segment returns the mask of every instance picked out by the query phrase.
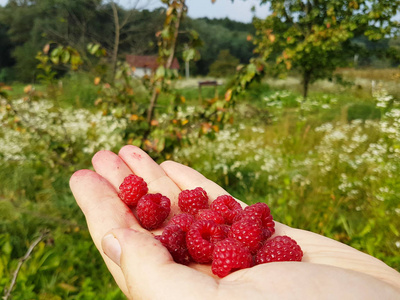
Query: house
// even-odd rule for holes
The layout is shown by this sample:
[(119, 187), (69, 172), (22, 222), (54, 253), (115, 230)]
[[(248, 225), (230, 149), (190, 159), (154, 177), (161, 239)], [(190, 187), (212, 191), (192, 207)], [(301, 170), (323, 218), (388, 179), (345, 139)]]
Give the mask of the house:
[[(138, 77), (142, 77), (146, 75), (151, 75), (158, 68), (159, 64), (157, 60), (158, 56), (148, 56), (130, 55), (126, 55), (126, 59), (127, 63), (131, 66), (134, 71), (133, 72), (133, 76)], [(174, 58), (171, 68), (172, 69), (179, 70), (179, 64), (178, 59)]]

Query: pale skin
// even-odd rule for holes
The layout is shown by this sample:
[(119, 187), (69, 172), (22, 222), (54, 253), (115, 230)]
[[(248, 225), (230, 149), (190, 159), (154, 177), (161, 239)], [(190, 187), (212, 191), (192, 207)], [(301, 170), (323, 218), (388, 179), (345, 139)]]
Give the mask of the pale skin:
[(119, 287), (129, 299), (400, 299), (400, 273), (373, 257), (341, 243), (314, 233), (289, 227), (276, 221), (276, 235), (288, 235), (297, 241), (304, 253), (303, 262), (287, 262), (263, 264), (248, 269), (237, 271), (221, 279), (212, 275), (210, 265), (202, 265), (194, 264), (186, 266), (175, 263), (166, 249), (154, 237), (160, 230), (151, 233), (142, 228), (129, 208), (119, 199), (117, 191), (124, 178), (133, 173), (143, 178), (148, 183), (149, 193), (161, 193), (170, 198), (172, 204), (170, 217), (179, 212), (177, 204), (178, 195), (181, 190), (202, 187), (207, 191), (210, 201), (220, 195), (227, 194), (225, 190), (196, 171), (186, 166), (170, 161), (158, 165), (143, 150), (133, 146), (124, 146), (118, 154), (108, 151), (100, 151), (92, 159), (94, 170), (79, 170), (70, 178), (70, 186), (77, 202), (84, 214), (93, 240)]

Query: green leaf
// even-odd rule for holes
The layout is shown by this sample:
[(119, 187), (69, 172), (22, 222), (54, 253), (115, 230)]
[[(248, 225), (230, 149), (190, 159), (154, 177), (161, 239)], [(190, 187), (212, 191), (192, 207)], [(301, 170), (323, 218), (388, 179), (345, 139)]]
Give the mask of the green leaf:
[(50, 60), (51, 58), (51, 60), (54, 64), (58, 64), (60, 60), (59, 56), (51, 56)]
[(12, 247), (9, 241), (7, 241), (3, 244), (2, 248), (2, 251), (6, 254), (10, 254), (12, 250)]
[(339, 215), (338, 223), (343, 225), (344, 228), (348, 236), (351, 237), (353, 236), (351, 228), (345, 216), (341, 214), (342, 215)]
[(157, 79), (164, 78), (166, 73), (164, 66), (159, 66), (156, 71), (155, 74), (155, 78)]
[(188, 49), (183, 52), (183, 57), (184, 61), (190, 61), (194, 59), (196, 55), (196, 50), (192, 48)]
[(61, 55), (61, 60), (63, 64), (67, 64), (70, 59), (71, 56), (69, 52), (70, 51), (64, 50)]
[(359, 234), (360, 237), (362, 237), (369, 233), (371, 230), (371, 225), (369, 222)]
[(389, 227), (394, 234), (398, 237), (400, 236), (400, 234), (398, 230), (393, 224), (394, 223), (389, 223)]
[(100, 48), (100, 44), (97, 44), (93, 45), (93, 46), (91, 50), (91, 54), (95, 54), (99, 49)]

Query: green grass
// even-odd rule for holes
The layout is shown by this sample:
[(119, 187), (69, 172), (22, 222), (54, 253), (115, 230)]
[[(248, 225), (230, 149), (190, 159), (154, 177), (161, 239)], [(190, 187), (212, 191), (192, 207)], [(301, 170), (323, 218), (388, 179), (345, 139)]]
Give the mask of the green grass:
[(67, 77), (63, 78), (61, 82), (61, 86), (59, 98), (60, 103), (65, 107), (88, 108), (93, 108), (95, 101), (98, 97), (97, 91), (99, 90), (99, 87), (93, 84), (94, 77), (88, 76), (87, 74), (73, 73)]
[[(20, 98), (26, 96), (26, 94), (24, 91), (24, 89), (29, 85), (27, 84), (18, 83), (14, 83), (12, 84), (11, 85), (12, 89), (8, 94), (13, 98)], [(45, 92), (46, 88), (42, 85), (38, 83), (39, 84), (33, 84), (31, 85), (36, 91), (41, 92)]]

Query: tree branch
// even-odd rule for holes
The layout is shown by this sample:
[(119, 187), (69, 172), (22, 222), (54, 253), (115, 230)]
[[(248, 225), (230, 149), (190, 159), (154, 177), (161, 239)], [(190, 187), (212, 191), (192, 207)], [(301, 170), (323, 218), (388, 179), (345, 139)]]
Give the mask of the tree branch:
[(117, 7), (114, 1), (111, 1), (111, 5), (113, 12), (115, 30), (114, 43), (112, 58), (112, 83), (114, 83), (115, 79), (116, 68), (118, 51), (119, 50), (120, 30), (121, 30)]
[(42, 232), (40, 236), (35, 240), (32, 243), (25, 254), (19, 261), (16, 269), (13, 274), (12, 280), (8, 289), (5, 289), (5, 295), (3, 296), (3, 300), (7, 300), (10, 299), (11, 293), (16, 283), (17, 278), (20, 270), (24, 262), (29, 259), (32, 252), (35, 247), (45, 238), (48, 233), (49, 232)]

